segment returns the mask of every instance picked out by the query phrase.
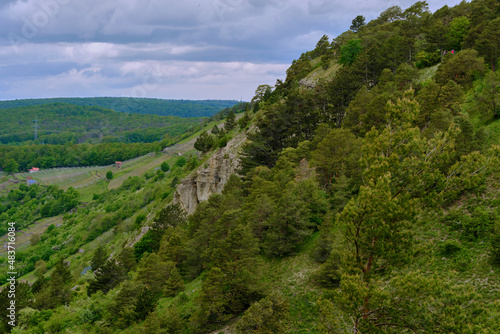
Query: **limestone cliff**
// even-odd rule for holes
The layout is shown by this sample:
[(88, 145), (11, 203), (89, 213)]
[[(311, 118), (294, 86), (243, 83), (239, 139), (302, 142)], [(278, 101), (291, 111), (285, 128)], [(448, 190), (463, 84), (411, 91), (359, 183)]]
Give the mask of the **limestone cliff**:
[(240, 134), (227, 143), (226, 147), (220, 149), (212, 155), (208, 161), (180, 182), (174, 196), (174, 204), (180, 204), (189, 215), (194, 212), (199, 202), (207, 200), (212, 193), (221, 193), (230, 176), (240, 167), (240, 162), (239, 155), (241, 148), (246, 140), (245, 132)]

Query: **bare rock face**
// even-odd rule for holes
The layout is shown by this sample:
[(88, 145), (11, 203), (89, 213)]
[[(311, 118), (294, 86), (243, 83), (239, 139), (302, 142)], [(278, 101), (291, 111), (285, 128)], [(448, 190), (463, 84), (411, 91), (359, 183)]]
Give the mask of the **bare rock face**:
[(205, 164), (201, 166), (187, 177), (181, 181), (176, 190), (174, 197), (173, 203), (178, 204), (189, 214), (193, 213), (200, 202), (208, 199), (213, 193), (221, 193), (230, 177), (240, 166), (240, 161), (239, 156), (240, 150), (246, 140), (246, 134), (242, 133), (227, 143), (227, 146), (218, 150)]

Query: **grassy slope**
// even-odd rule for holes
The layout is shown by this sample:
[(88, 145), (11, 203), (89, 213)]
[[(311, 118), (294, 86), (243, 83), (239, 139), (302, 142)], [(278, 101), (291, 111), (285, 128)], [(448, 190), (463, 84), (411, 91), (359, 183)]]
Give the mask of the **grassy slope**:
[[(130, 176), (141, 176), (147, 172), (151, 173), (165, 160), (172, 166), (177, 157), (166, 154), (153, 154), (123, 162), (122, 168), (111, 182), (102, 180), (95, 182), (97, 175), (104, 176), (108, 170), (116, 171), (114, 166), (71, 168), (44, 170), (34, 174), (22, 173), (14, 176), (22, 182), (28, 175), (32, 176), (42, 184), (54, 184), (66, 189), (73, 186), (81, 193), (81, 202), (91, 202), (93, 194), (117, 188)], [(112, 249), (120, 250), (124, 242), (128, 242), (140, 232), (132, 229), (133, 221), (138, 214), (154, 212), (173, 199), (169, 196), (166, 200), (157, 200), (134, 214), (134, 216), (127, 219), (121, 227), (122, 233), (115, 236), (110, 230), (81, 248), (91, 253), (99, 244), (107, 244)], [(41, 235), (49, 225), (63, 223), (62, 215), (42, 220), (18, 233), (17, 245), (23, 249), (28, 247), (31, 236), (35, 234)], [(209, 123), (205, 128), (176, 144), (176, 152), (183, 154), (192, 153), (194, 149), (193, 145), (196, 138), (201, 132), (211, 130), (215, 124), (222, 125), (223, 121)], [(71, 264), (71, 272), (80, 272), (87, 264), (90, 259), (89, 254), (83, 253), (78, 253), (67, 259)], [(8, 181), (14, 179), (4, 177), (0, 181), (4, 181), (3, 185), (10, 190), (18, 187), (18, 185)], [(19, 279), (31, 282), (34, 278), (33, 273), (29, 273)], [(152, 216), (149, 216), (145, 223), (151, 222)], [(7, 256), (1, 249), (0, 256)], [(4, 241), (5, 237), (0, 240)]]

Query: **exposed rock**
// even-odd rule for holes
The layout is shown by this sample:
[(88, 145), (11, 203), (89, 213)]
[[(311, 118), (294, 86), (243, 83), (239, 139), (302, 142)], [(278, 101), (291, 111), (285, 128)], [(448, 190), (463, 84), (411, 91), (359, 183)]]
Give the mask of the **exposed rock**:
[(174, 204), (180, 204), (183, 209), (189, 214), (194, 212), (199, 202), (207, 200), (213, 193), (221, 193), (230, 177), (240, 166), (240, 160), (239, 156), (240, 150), (246, 140), (246, 135), (243, 132), (227, 143), (227, 146), (218, 150), (207, 162), (181, 181), (177, 188), (174, 197)]

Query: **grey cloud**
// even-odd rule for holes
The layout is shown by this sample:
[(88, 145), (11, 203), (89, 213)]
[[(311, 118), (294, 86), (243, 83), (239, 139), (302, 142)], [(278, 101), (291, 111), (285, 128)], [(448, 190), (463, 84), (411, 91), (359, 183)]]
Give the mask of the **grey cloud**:
[[(182, 98), (238, 98), (240, 94), (250, 99), (256, 86), (261, 83), (274, 84), (276, 79), (284, 77), (286, 67), (303, 52), (312, 49), (323, 33), (333, 37), (348, 29), (352, 18), (363, 14), (368, 20), (376, 18), (380, 12), (393, 4), (405, 8), (412, 4), (412, 0), (391, 1), (341, 0), (192, 0), (175, 1), (169, 0), (4, 0), (0, 6), (0, 99), (47, 96), (78, 96), (134, 94), (143, 90), (144, 81), (153, 71), (162, 82), (155, 91), (146, 90), (149, 97)], [(446, 1), (440, 0), (431, 2), (431, 11), (440, 8)], [(449, 5), (457, 4), (460, 0), (450, 0)]]

